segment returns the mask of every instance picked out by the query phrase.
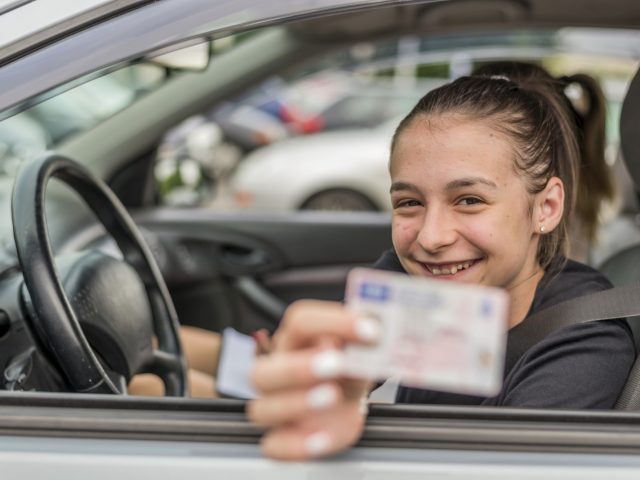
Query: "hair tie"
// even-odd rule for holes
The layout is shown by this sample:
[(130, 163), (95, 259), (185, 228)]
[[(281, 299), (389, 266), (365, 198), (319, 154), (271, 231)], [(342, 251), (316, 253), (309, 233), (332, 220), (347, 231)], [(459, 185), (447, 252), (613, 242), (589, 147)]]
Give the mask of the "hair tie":
[(590, 100), (588, 95), (583, 86), (579, 83), (575, 81), (570, 81), (564, 85), (562, 91), (573, 107), (581, 116), (585, 116), (590, 111)]
[(493, 74), (491, 75), (484, 76), (484, 78), (493, 81), (505, 82), (507, 87), (511, 90), (515, 91), (520, 90), (521, 86), (517, 81), (505, 75), (501, 74)]
[(504, 75), (491, 75), (487, 78), (495, 80), (499, 80), (506, 81), (511, 83), (515, 83), (513, 80), (508, 77)]

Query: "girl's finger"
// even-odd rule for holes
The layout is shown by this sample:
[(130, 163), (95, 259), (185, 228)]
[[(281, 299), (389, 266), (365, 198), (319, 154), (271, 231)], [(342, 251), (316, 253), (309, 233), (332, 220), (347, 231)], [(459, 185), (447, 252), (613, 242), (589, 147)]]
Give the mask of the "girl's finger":
[(310, 389), (301, 389), (279, 392), (259, 398), (248, 403), (247, 408), (247, 413), (250, 419), (259, 426), (266, 427), (288, 423), (298, 420), (307, 415), (311, 415), (334, 407), (343, 400), (341, 388), (335, 383), (324, 383), (315, 386)]
[(261, 356), (257, 358), (251, 376), (252, 384), (259, 392), (265, 393), (286, 389), (309, 387), (321, 381), (337, 378), (342, 375), (344, 359), (342, 352), (331, 349), (317, 349), (308, 349), (292, 352), (284, 352)]
[(251, 334), (256, 344), (256, 355), (260, 355), (267, 354), (271, 352), (271, 342), (268, 331), (263, 328), (256, 331)]
[(271, 430), (262, 439), (262, 449), (264, 454), (272, 458), (283, 460), (303, 460), (325, 456), (342, 450), (354, 444), (360, 436), (364, 426), (365, 415), (362, 414), (360, 401), (354, 400), (309, 417), (305, 420)]
[(374, 343), (378, 341), (381, 336), (381, 327), (379, 322), (374, 319), (357, 315), (347, 309), (341, 303), (313, 300), (302, 300), (292, 304), (285, 312), (278, 331), (275, 348), (281, 351), (293, 350), (313, 344), (321, 337), (333, 337), (345, 342)]

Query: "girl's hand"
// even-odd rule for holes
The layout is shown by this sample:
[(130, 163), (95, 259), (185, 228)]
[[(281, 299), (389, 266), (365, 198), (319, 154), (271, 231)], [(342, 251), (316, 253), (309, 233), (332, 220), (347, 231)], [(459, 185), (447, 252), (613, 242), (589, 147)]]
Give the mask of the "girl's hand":
[(366, 399), (373, 382), (343, 378), (342, 373), (342, 349), (347, 342), (374, 343), (380, 335), (378, 323), (370, 319), (356, 316), (340, 303), (307, 300), (294, 303), (286, 311), (280, 326), (273, 338), (271, 354), (259, 356), (251, 378), (261, 397), (248, 403), (248, 416), (253, 422), (269, 429), (261, 441), (264, 454), (274, 458), (286, 460), (302, 460), (335, 453), (354, 444), (361, 435), (366, 417)]

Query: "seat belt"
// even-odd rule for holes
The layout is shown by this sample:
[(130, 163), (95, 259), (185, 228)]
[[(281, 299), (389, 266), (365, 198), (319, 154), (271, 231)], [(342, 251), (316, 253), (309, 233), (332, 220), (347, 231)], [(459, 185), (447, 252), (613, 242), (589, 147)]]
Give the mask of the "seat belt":
[(640, 281), (629, 284), (615, 287), (568, 300), (543, 309), (528, 317), (512, 329), (509, 341), (506, 349), (505, 374), (509, 373), (526, 351), (551, 333), (561, 328), (571, 325), (595, 321), (636, 317), (640, 315)]

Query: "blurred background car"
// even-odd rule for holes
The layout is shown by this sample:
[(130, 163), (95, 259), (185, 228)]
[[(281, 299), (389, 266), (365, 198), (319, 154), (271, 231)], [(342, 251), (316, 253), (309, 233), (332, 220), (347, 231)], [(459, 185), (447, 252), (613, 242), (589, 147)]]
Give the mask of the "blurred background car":
[[(389, 139), (399, 120), (395, 118), (377, 127), (326, 132), (288, 140), (257, 150), (245, 158), (230, 178), (229, 185), (234, 204), (241, 208), (263, 211), (321, 210), (346, 211), (380, 211), (389, 209), (388, 188), (388, 161)], [(265, 187), (265, 180), (278, 183), (279, 189)]]

